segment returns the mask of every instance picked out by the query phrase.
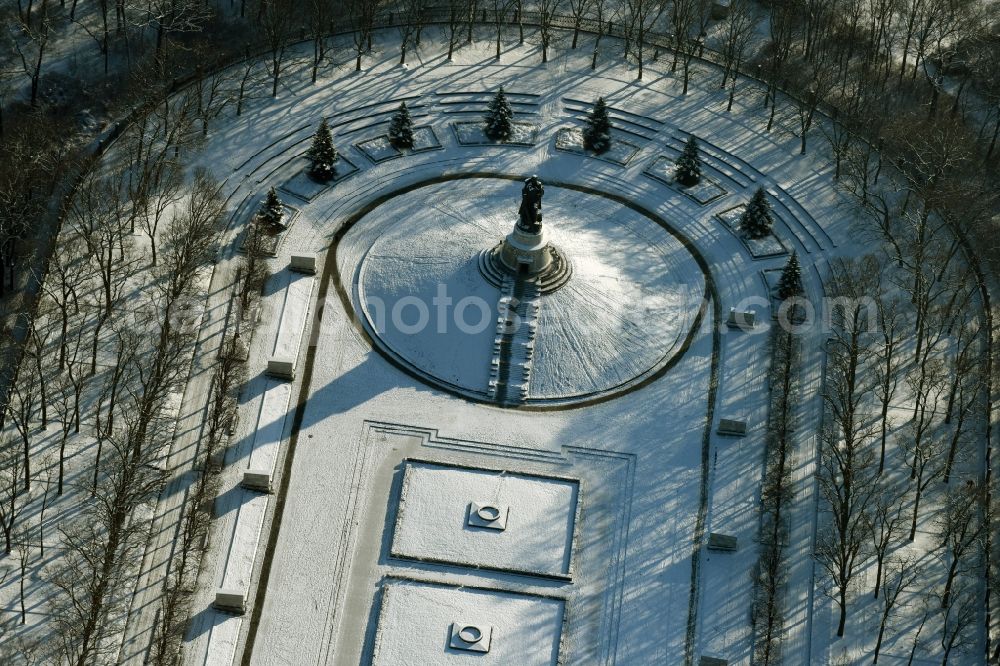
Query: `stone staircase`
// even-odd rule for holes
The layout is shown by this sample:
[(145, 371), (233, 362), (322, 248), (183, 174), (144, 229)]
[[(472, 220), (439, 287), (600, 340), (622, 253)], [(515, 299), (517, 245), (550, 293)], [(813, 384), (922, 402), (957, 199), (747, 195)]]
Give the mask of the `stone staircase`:
[[(549, 294), (563, 287), (569, 280), (572, 274), (572, 265), (562, 253), (557, 251), (550, 246), (546, 249), (551, 255), (551, 261), (548, 268), (533, 277), (536, 286), (541, 294)], [(481, 251), (477, 261), (480, 272), (487, 281), (503, 290), (505, 280), (511, 277), (509, 270), (504, 267), (500, 259), (501, 243), (490, 249)]]
[(498, 319), (490, 375), (490, 395), (499, 404), (504, 406), (521, 404), (527, 399), (529, 387), (540, 303), (540, 289), (533, 278), (506, 276), (501, 287), (500, 313)]

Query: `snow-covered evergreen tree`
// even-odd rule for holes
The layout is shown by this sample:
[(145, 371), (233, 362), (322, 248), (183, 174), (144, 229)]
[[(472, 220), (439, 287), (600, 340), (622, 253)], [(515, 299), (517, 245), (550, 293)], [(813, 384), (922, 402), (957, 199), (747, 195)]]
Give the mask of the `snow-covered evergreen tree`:
[(273, 233), (287, 228), (283, 221), (284, 215), (284, 211), (282, 203), (277, 194), (275, 189), (271, 187), (257, 215), (258, 222), (263, 224), (265, 229)]
[(597, 154), (602, 154), (611, 148), (611, 124), (603, 97), (599, 97), (595, 104), (593, 109), (587, 120), (587, 125), (583, 132), (583, 140), (585, 148)]
[(489, 104), (484, 131), (487, 137), (495, 141), (507, 141), (512, 136), (513, 111), (501, 85), (497, 93)]
[(676, 162), (675, 180), (684, 187), (688, 187), (697, 184), (701, 178), (701, 167), (697, 140), (693, 134), (688, 140), (683, 151)]
[(392, 117), (389, 128), (389, 140), (392, 145), (397, 148), (412, 148), (414, 143), (413, 128), (413, 122), (405, 102), (402, 102), (397, 110)]
[(801, 272), (801, 268), (795, 252), (794, 251), (782, 271), (777, 287), (777, 296), (782, 300), (802, 295), (804, 291), (803, 286)]
[(770, 206), (763, 188), (758, 188), (751, 198), (739, 220), (739, 229), (750, 238), (755, 239), (763, 238), (770, 234), (773, 223)]
[(339, 155), (333, 144), (331, 131), (325, 117), (321, 122), (313, 138), (312, 143), (306, 155), (310, 162), (309, 176), (320, 182), (327, 182), (334, 178), (335, 172), (335, 164), (339, 159)]

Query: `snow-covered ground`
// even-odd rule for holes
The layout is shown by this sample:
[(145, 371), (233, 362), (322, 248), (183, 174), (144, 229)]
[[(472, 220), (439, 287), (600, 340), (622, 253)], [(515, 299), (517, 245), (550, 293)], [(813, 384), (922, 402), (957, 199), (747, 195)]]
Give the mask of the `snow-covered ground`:
[[(293, 204), (302, 212), (278, 250), (277, 267), (293, 252), (317, 252), (325, 265), (299, 357), (299, 370), (284, 414), (259, 415), (271, 381), (261, 373), (276, 338), (258, 334), (251, 348), (250, 376), (226, 476), (186, 649), (191, 664), (230, 664), (253, 636), (253, 663), (358, 663), (377, 650), (378, 663), (406, 663), (402, 646), (412, 644), (422, 663), (443, 663), (451, 622), (481, 622), (476, 617), (451, 617), (452, 608), (487, 615), (511, 595), (558, 599), (558, 652), (564, 663), (661, 664), (709, 655), (749, 664), (751, 586), (767, 399), (768, 337), (726, 329), (716, 317), (730, 307), (757, 309), (760, 321), (769, 322), (769, 295), (762, 274), (782, 267), (785, 256), (755, 258), (716, 215), (743, 203), (761, 185), (776, 203), (775, 236), (803, 260), (807, 294), (818, 301), (830, 257), (865, 252), (854, 202), (836, 188), (827, 155), (817, 141), (800, 157), (798, 138), (781, 129), (767, 136), (756, 97), (741, 93), (732, 113), (725, 113), (726, 94), (698, 71), (690, 95), (680, 98), (678, 81), (654, 64), (640, 83), (615, 58), (590, 71), (590, 53), (565, 51), (567, 35), (558, 34), (556, 56), (543, 66), (531, 41), (493, 61), (488, 40), (461, 49), (447, 62), (431, 28), (407, 68), (396, 67), (396, 34), (380, 32), (366, 71), (355, 75), (348, 41), (333, 50), (338, 61), (314, 87), (298, 68), (286, 73), (278, 100), (253, 99), (240, 117), (220, 120), (195, 160), (226, 179), (236, 225), (243, 224), (265, 190), (295, 178), (312, 129), (334, 101), (343, 114), (334, 128), (335, 143), (359, 170)], [(546, 193), (620, 210), (631, 203), (665, 221), (682, 240), (656, 252), (693, 274), (707, 272), (710, 301), (689, 342), (661, 371), (618, 398), (571, 409), (527, 411), (473, 403), (413, 378), (371, 347), (363, 327), (344, 306), (355, 300), (352, 268), (335, 280), (346, 256), (328, 252), (344, 223), (355, 222), (350, 234), (371, 234), (355, 251), (378, 247), (374, 224), (389, 225), (400, 246), (428, 220), (405, 213), (407, 188), (444, 177), (471, 174), (519, 178), (532, 174), (582, 190)], [(579, 480), (579, 519), (574, 526), (571, 581), (393, 558), (391, 548), (405, 459)], [(856, 660), (870, 640), (870, 612), (853, 615), (846, 640), (836, 641), (812, 554), (815, 525), (815, 431), (823, 333), (818, 331), (806, 338), (801, 378), (806, 403), (798, 437), (788, 560), (787, 664)], [(463, 145), (452, 128), (463, 116), (441, 106), (441, 92), (490, 92), (502, 83), (509, 91), (538, 93), (534, 145)], [(663, 127), (645, 139), (631, 138), (639, 151), (624, 165), (555, 148), (557, 132), (569, 125), (562, 98), (593, 99), (601, 94), (615, 108), (653, 119)], [(401, 97), (420, 98), (442, 148), (374, 163), (354, 147), (386, 132), (371, 123), (372, 108), (394, 109)], [(276, 466), (283, 503), (264, 496), (260, 545), (237, 537), (240, 509), (251, 504), (236, 485), (262, 426), (281, 430)], [(645, 173), (653, 164), (676, 155), (677, 136), (697, 134), (723, 196), (703, 204)], [(517, 202), (516, 187), (499, 202), (472, 179), (449, 180), (421, 207), (432, 213), (434, 201), (452, 197), (470, 210), (493, 209), (490, 238), (510, 228)], [(233, 561), (249, 572), (253, 623), (212, 610), (209, 603)], [(591, 340), (585, 336), (565, 343), (551, 362), (571, 361), (574, 375), (606, 365), (587, 362)], [(286, 292), (271, 285), (265, 294), (263, 327), (277, 323)], [(703, 546), (708, 531), (735, 535), (737, 553), (709, 553)], [(421, 265), (374, 262), (381, 287), (392, 272), (405, 283)], [(747, 420), (746, 438), (721, 439), (713, 428), (720, 417)], [(469, 347), (457, 345), (433, 366), (440, 372), (468, 367)], [(907, 654), (913, 624), (900, 622), (885, 655)], [(606, 219), (591, 247), (623, 248)], [(504, 637), (509, 618), (523, 617), (512, 608), (502, 617), (482, 619)], [(554, 624), (545, 610), (529, 611), (546, 637)], [(491, 588), (473, 603), (454, 587)], [(650, 261), (649, 252), (634, 244), (636, 267)], [(468, 251), (472, 246), (444, 235), (440, 241)], [(476, 366), (488, 370), (489, 352), (476, 356)], [(621, 271), (627, 252), (607, 264)], [(470, 109), (466, 121), (477, 122), (483, 111)], [(410, 620), (416, 616), (434, 621), (432, 628)], [(928, 534), (932, 511), (920, 523)]]
[[(533, 666), (546, 666), (553, 663), (558, 655), (560, 631), (563, 622), (564, 604), (559, 600), (468, 588), (458, 589), (406, 581), (391, 581), (383, 590), (376, 643), (372, 664), (379, 666), (413, 666), (467, 664), (471, 658), (478, 664)], [(479, 630), (481, 651), (474, 652), (453, 648), (452, 635), (470, 625)]]
[[(540, 298), (528, 400), (569, 400), (604, 394), (638, 381), (666, 364), (686, 340), (705, 295), (704, 279), (696, 262), (681, 242), (654, 221), (612, 199), (550, 185), (543, 200), (544, 229), (550, 242), (561, 250), (573, 267), (572, 278), (564, 288)], [(478, 269), (479, 254), (494, 247), (513, 228), (520, 199), (518, 181), (478, 178), (427, 185), (393, 198), (358, 221), (339, 243), (337, 260), (343, 284), (357, 283), (357, 297), (369, 329), (389, 351), (427, 376), (476, 397), (486, 397), (500, 291), (485, 280)], [(559, 171), (545, 164), (544, 175), (559, 178)]]
[[(749, 663), (747, 614), (765, 407), (766, 337), (724, 331), (717, 348), (717, 392), (711, 401), (712, 325), (702, 325), (689, 348), (662, 378), (608, 404), (565, 412), (527, 413), (473, 405), (415, 381), (387, 364), (348, 320), (327, 276), (299, 363), (312, 359), (308, 386), (278, 383), (261, 375), (286, 293), (272, 282), (265, 300), (263, 334), (254, 339), (251, 370), (227, 477), (188, 646), (190, 663), (230, 663), (241, 651), (248, 623), (215, 613), (207, 606), (223, 572), (239, 560), (253, 589), (266, 551), (274, 554), (270, 575), (250, 608), (263, 605), (253, 663), (354, 663), (379, 625), (379, 582), (397, 592), (399, 574), (569, 598), (564, 637), (566, 663), (680, 663), (687, 638), (693, 654), (723, 655), (733, 663)], [(784, 257), (754, 260), (714, 215), (743, 202), (758, 183), (785, 197), (775, 236), (804, 260), (808, 294), (822, 294), (820, 276), (830, 255), (869, 251), (851, 200), (837, 193), (817, 131), (804, 158), (786, 127), (766, 136), (756, 99), (739, 96), (733, 114), (725, 114), (725, 94), (713, 89), (719, 72), (696, 72), (691, 95), (681, 99), (678, 82), (657, 65), (640, 84), (619, 60), (620, 43), (605, 38), (597, 72), (589, 72), (589, 43), (572, 55), (566, 34), (556, 33), (551, 61), (542, 67), (533, 34), (524, 48), (505, 48), (502, 63), (493, 63), (489, 29), (448, 63), (432, 28), (406, 68), (396, 68), (398, 35), (380, 32), (367, 72), (355, 76), (348, 41), (333, 51), (337, 62), (314, 87), (296, 60), (283, 80), (280, 100), (254, 99), (243, 118), (221, 118), (198, 161), (223, 179), (240, 225), (268, 185), (288, 184), (302, 164), (296, 153), (321, 115), (383, 100), (392, 109), (402, 96), (422, 96), (431, 106), (430, 122), (445, 148), (437, 153), (403, 156), (375, 166), (351, 145), (378, 137), (386, 128), (352, 131), (372, 120), (364, 109), (335, 128), (338, 146), (360, 170), (329, 188), (301, 190), (316, 206), (291, 201), (307, 214), (279, 250), (278, 268), (293, 250), (325, 252), (341, 224), (356, 210), (401, 187), (448, 173), (474, 171), (520, 176), (535, 172), (636, 202), (674, 225), (705, 259), (720, 298), (712, 306), (748, 305), (766, 316), (768, 298), (761, 275), (781, 267)], [(574, 547), (576, 580), (559, 586), (444, 567), (420, 567), (382, 558), (403, 452), (442, 461), (580, 478), (583, 511)], [(803, 421), (794, 476), (797, 491), (790, 542), (787, 663), (861, 663), (871, 643), (874, 605), (860, 594), (844, 640), (833, 636), (834, 609), (810, 555), (815, 522), (814, 453), (821, 335), (807, 339), (802, 391), (813, 398)], [(642, 146), (626, 167), (554, 151), (555, 134), (568, 124), (559, 97), (567, 93), (582, 100), (604, 95), (612, 105), (670, 123)], [(511, 90), (542, 92), (538, 114), (520, 135), (535, 147), (458, 145), (454, 120), (434, 106), (441, 90), (488, 92), (501, 82)], [(712, 175), (727, 194), (703, 207), (641, 174), (677, 154), (668, 132), (694, 132), (715, 144)], [(234, 484), (261, 441), (283, 475), (296, 403), (307, 395), (278, 542), (266, 545), (275, 499), (243, 494)], [(739, 536), (738, 553), (701, 553), (700, 568), (692, 579), (690, 561), (701, 471), (709, 471), (705, 529)], [(44, 566), (59, 555), (49, 528), (45, 557), (28, 568), (28, 631), (45, 622)], [(884, 651), (884, 662), (906, 661), (921, 601), (913, 594)], [(260, 546), (228, 536), (239, 512), (257, 511), (264, 528)], [(938, 578), (944, 563), (933, 548), (933, 510), (922, 517), (916, 545)], [(70, 478), (85, 484), (86, 455), (94, 442), (83, 434), (70, 439)], [(733, 440), (708, 434), (718, 417), (747, 419), (749, 437)], [(8, 558), (0, 588), (4, 609), (15, 610), (17, 576)], [(33, 507), (25, 519), (52, 527), (53, 516), (73, 512), (74, 494), (50, 504), (44, 524)], [(926, 628), (916, 663), (938, 663), (935, 633)], [(400, 614), (448, 599), (442, 592), (396, 606)], [(685, 637), (691, 581), (697, 608), (695, 630)], [(40, 448), (54, 448), (59, 432), (50, 426)], [(528, 612), (548, 631), (548, 610)], [(403, 635), (391, 650), (426, 637)], [(140, 660), (145, 645), (129, 645), (127, 654)], [(406, 663), (399, 653), (380, 651), (390, 663)], [(959, 663), (979, 663), (978, 646)], [(897, 422), (906, 421), (907, 404), (901, 398)], [(505, 602), (491, 598), (479, 606), (497, 608)], [(435, 663), (433, 652), (418, 663)], [(434, 646), (444, 650), (443, 632)]]
[[(373, 594), (384, 576), (417, 571), (438, 581), (467, 585), (483, 581), (516, 592), (552, 591), (552, 585), (509, 574), (488, 575), (456, 566), (417, 565), (388, 557), (378, 535), (389, 534), (395, 473), (405, 455), (523, 472), (558, 473), (580, 479), (582, 509), (575, 547), (575, 579), (556, 588), (572, 601), (562, 649), (568, 662), (669, 663), (684, 655), (691, 589), (691, 562), (701, 485), (713, 342), (709, 318), (703, 321), (690, 347), (664, 377), (621, 398), (585, 409), (531, 414), (475, 405), (424, 386), (396, 370), (370, 349), (327, 285), (322, 322), (313, 321), (311, 378), (279, 532), (254, 645), (254, 661), (284, 664), (292, 653), (299, 659), (354, 663), (371, 642)], [(379, 78), (399, 77), (398, 86), (430, 96), (449, 80), (452, 89), (487, 90), (502, 82), (528, 90), (551, 90), (552, 103), (541, 105), (539, 143), (532, 149), (493, 146), (471, 149), (455, 144), (443, 127), (444, 151), (392, 160), (367, 168), (316, 197), (304, 210), (284, 248), (324, 251), (338, 225), (358, 208), (408, 184), (444, 174), (483, 171), (567, 182), (632, 201), (667, 221), (705, 255), (708, 266), (724, 275), (724, 304), (764, 292), (749, 257), (711, 215), (718, 207), (704, 207), (651, 179), (627, 174), (611, 163), (554, 150), (554, 133), (559, 129), (558, 94), (574, 88), (576, 97), (592, 97), (595, 84), (608, 92), (612, 103), (655, 114), (663, 94), (606, 75), (592, 79), (584, 70), (554, 88), (550, 75), (570, 68), (570, 57), (543, 68), (507, 64), (477, 68), (476, 83), (461, 83), (468, 66), (460, 61), (404, 70), (379, 64)], [(236, 138), (244, 121), (260, 133), (259, 113), (301, 125), (313, 108), (319, 113), (330, 90), (353, 90), (355, 105), (370, 103), (371, 90), (357, 77), (344, 73), (343, 78), (259, 109), (214, 137), (230, 163), (238, 165), (257, 149)], [(284, 179), (280, 146), (248, 160), (256, 189)], [(752, 437), (760, 441), (764, 396), (740, 396), (741, 411), (755, 424)], [(741, 363), (762, 370), (766, 361), (764, 345), (740, 336)], [(469, 181), (455, 181), (449, 188), (475, 210), (484, 193)], [(517, 203), (516, 188), (507, 188), (508, 212), (490, 233), (498, 236), (510, 228)], [(631, 173), (638, 174), (660, 153), (655, 140), (631, 162)], [(673, 241), (669, 254), (694, 271), (689, 251)], [(719, 591), (726, 601), (749, 598), (745, 578), (736, 589)], [(191, 637), (191, 651), (205, 656), (207, 634), (196, 630)], [(399, 212), (396, 232), (404, 241), (413, 216)], [(753, 523), (726, 525), (752, 544)], [(381, 424), (406, 424), (402, 434), (386, 435)], [(714, 585), (700, 605), (714, 614)], [(404, 279), (414, 268), (398, 261), (392, 269)], [(580, 360), (586, 359), (590, 339), (576, 342)], [(633, 266), (645, 266), (647, 250), (641, 250)], [(757, 150), (781, 151), (765, 140)], [(440, 435), (414, 436), (428, 427)], [(754, 469), (758, 462), (750, 456), (743, 463)], [(428, 209), (434, 197), (421, 200)]]
[(565, 577), (570, 575), (573, 538), (577, 511), (577, 485), (574, 481), (543, 477), (530, 477), (486, 470), (453, 468), (410, 463), (406, 467), (399, 498), (391, 549), (393, 557), (453, 563), (461, 567), (488, 568), (548, 576)]

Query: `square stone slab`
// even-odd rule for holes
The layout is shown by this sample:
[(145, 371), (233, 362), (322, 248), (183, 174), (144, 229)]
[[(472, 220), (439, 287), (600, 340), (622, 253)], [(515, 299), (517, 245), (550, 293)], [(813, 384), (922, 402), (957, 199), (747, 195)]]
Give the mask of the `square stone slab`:
[(481, 625), (465, 621), (456, 621), (452, 623), (450, 646), (455, 649), (485, 653), (489, 652), (492, 639), (493, 626)]
[(473, 502), (469, 504), (467, 523), (470, 527), (486, 528), (501, 531), (505, 530), (509, 513), (509, 507), (504, 505), (498, 505), (486, 502)]

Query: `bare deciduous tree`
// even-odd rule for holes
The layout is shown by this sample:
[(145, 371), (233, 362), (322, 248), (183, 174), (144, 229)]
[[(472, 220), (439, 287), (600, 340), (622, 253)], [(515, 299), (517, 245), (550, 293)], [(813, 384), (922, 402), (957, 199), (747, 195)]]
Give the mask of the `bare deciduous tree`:
[(150, 245), (150, 258), (152, 266), (157, 266), (157, 252), (158, 230), (165, 217), (168, 210), (181, 199), (184, 182), (182, 165), (159, 152), (152, 157), (153, 164), (145, 163), (148, 171), (138, 177), (145, 181), (142, 199), (133, 199), (137, 207), (142, 204), (136, 212), (139, 219), (139, 225), (145, 232)]
[(948, 562), (948, 567), (941, 599), (941, 607), (946, 608), (950, 605), (953, 588), (958, 576), (971, 568), (977, 569), (975, 573), (979, 573), (977, 565), (980, 560), (980, 548), (988, 526), (985, 520), (985, 505), (986, 493), (980, 485), (970, 480), (965, 486), (952, 490), (948, 495), (937, 520), (938, 536), (945, 551)]
[(956, 341), (951, 370), (953, 376), (946, 406), (944, 423), (953, 425), (942, 481), (949, 484), (956, 459), (961, 457), (961, 445), (967, 440), (969, 419), (979, 401), (982, 391), (986, 384), (985, 370), (986, 366), (982, 358), (978, 325), (963, 321), (959, 321), (959, 334)]
[(271, 98), (277, 98), (279, 82), (283, 67), (286, 48), (293, 26), (293, 21), (296, 15), (290, 0), (259, 0), (258, 20), (263, 40), (269, 50), (270, 56)]
[(835, 300), (834, 310), (837, 320), (833, 328), (834, 333), (827, 346), (827, 371), (823, 392), (825, 415), (820, 437), (820, 463), (818, 477), (820, 490), (828, 505), (830, 516), (818, 539), (816, 556), (833, 581), (840, 614), (837, 636), (843, 636), (847, 614), (848, 593), (858, 564), (866, 558), (869, 545), (866, 514), (877, 490), (872, 443), (875, 429), (861, 408), (873, 388), (865, 377), (872, 353), (868, 331), (874, 310), (869, 301), (873, 283), (877, 278), (874, 258), (866, 257), (859, 261), (840, 260), (833, 263), (831, 284)]
[(17, 555), (19, 576), (20, 624), (26, 624), (27, 615), (25, 601), (25, 584), (28, 573), (28, 566), (31, 560), (32, 550), (33, 552), (31, 529), (26, 525), (18, 526), (15, 547)]
[(130, 440), (137, 435), (131, 423), (109, 437), (114, 455), (105, 457), (102, 479), (93, 501), (84, 504), (79, 519), (60, 526), (64, 555), (54, 565), (49, 578), (61, 592), (51, 600), (53, 623), (65, 660), (76, 666), (83, 666), (103, 660), (116, 645), (108, 639), (119, 631), (116, 621), (129, 597), (122, 592), (132, 574), (148, 529), (147, 521), (137, 519), (137, 511), (154, 501), (161, 485), (161, 475), (152, 464), (151, 455), (142, 453), (146, 447), (134, 447)]
[(980, 610), (980, 596), (971, 584), (963, 583), (955, 587), (948, 606), (942, 610), (940, 642), (943, 653), (942, 666), (946, 666), (953, 653), (966, 653), (976, 642), (976, 626)]
[(874, 650), (873, 664), (877, 665), (886, 630), (892, 617), (897, 609), (897, 603), (905, 590), (913, 585), (923, 574), (922, 569), (914, 559), (906, 555), (890, 557), (886, 564), (886, 573), (884, 591), (880, 611), (879, 629)]
[(259, 294), (267, 280), (266, 247), (267, 237), (263, 226), (254, 219), (249, 222), (243, 247), (244, 253), (240, 261), (239, 304), (241, 317), (247, 316), (255, 294)]
[(399, 65), (405, 65), (408, 51), (411, 44), (415, 39), (420, 25), (419, 18), (424, 10), (423, 0), (400, 0), (399, 5), (399, 9), (402, 14), (402, 24), (399, 28), (400, 36), (400, 56)]
[(594, 0), (568, 0), (568, 4), (571, 16), (573, 17), (573, 35), (571, 45), (571, 49), (576, 49), (578, 45), (578, 40), (581, 27), (584, 21), (590, 13)]
[[(638, 67), (637, 80), (642, 80), (644, 75), (644, 47), (648, 32), (651, 31), (665, 10), (665, 3), (661, 0), (623, 0), (623, 11), (625, 15), (629, 31), (634, 39), (626, 39), (626, 44), (632, 41)], [(682, 3), (689, 4), (695, 0), (681, 0)], [(630, 50), (626, 45), (626, 51)]]
[(720, 88), (725, 89), (727, 81), (731, 81), (729, 99), (726, 111), (731, 111), (734, 99), (739, 70), (742, 66), (753, 37), (759, 19), (756, 13), (756, 6), (749, 0), (733, 0), (730, 4), (728, 13), (723, 22), (722, 51), (724, 66)]
[(33, 375), (37, 382), (39, 394), (40, 427), (44, 430), (48, 424), (48, 392), (47, 373), (48, 369), (45, 359), (47, 343), (52, 330), (49, 324), (48, 318), (49, 312), (44, 302), (36, 307), (36, 312), (28, 324), (28, 337), (25, 347), (25, 355), (34, 367)]
[(541, 42), (542, 52), (542, 63), (548, 63), (548, 50), (552, 39), (553, 25), (553, 20), (558, 12), (563, 0), (537, 0), (537, 5), (539, 28), (539, 34)]
[(21, 438), (23, 456), (22, 467), (24, 475), (24, 490), (30, 493), (31, 485), (31, 450), (32, 436), (35, 424), (35, 414), (38, 408), (38, 381), (34, 375), (35, 369), (34, 364), (22, 364), (18, 370), (17, 379), (10, 388), (11, 404), (10, 416)]
[(41, 283), (48, 300), (58, 312), (60, 327), (59, 334), (57, 338), (59, 347), (58, 360), (58, 370), (62, 371), (65, 365), (69, 335), (69, 324), (72, 316), (80, 314), (80, 297), (77, 291), (89, 275), (88, 266), (83, 256), (77, 252), (72, 242), (57, 243), (50, 259), (47, 279)]
[(122, 189), (120, 172), (105, 179), (96, 176), (89, 178), (80, 186), (71, 206), (69, 219), (79, 239), (85, 246), (89, 259), (100, 282), (101, 309), (105, 317), (110, 316), (124, 289), (126, 282), (136, 269), (131, 239), (129, 235), (130, 205), (125, 201)]
[[(914, 541), (917, 526), (920, 504), (923, 494), (932, 481), (940, 477), (943, 473), (944, 467), (943, 462), (944, 444), (939, 434), (932, 427), (937, 404), (943, 389), (943, 377), (940, 361), (926, 364), (927, 371), (911, 373), (907, 380), (907, 384), (917, 403), (917, 413), (898, 442), (910, 470), (910, 478), (914, 486), (914, 500), (909, 540)], [(917, 380), (917, 375), (923, 379)]]
[(5, 541), (5, 553), (9, 555), (12, 551), (12, 542), (18, 519), (24, 507), (27, 494), (20, 485), (23, 474), (23, 458), (16, 442), (10, 437), (4, 433), (0, 433), (0, 525)]
[(65, 467), (65, 453), (67, 444), (74, 425), (74, 394), (72, 384), (67, 375), (61, 374), (58, 379), (55, 389), (54, 397), (54, 406), (60, 429), (60, 436), (58, 458), (58, 470), (57, 495), (62, 496), (64, 489)]
[(32, 107), (38, 107), (38, 97), (44, 59), (48, 49), (50, 36), (53, 29), (53, 18), (50, 13), (49, 0), (41, 0), (37, 14), (37, 25), (32, 25), (30, 13), (21, 18), (15, 25), (10, 26), (14, 48), (19, 58), (25, 74), (30, 79), (30, 103)]
[[(600, 44), (605, 31), (605, 24), (606, 4), (608, 0), (595, 0), (593, 12), (594, 18), (597, 25), (597, 36), (596, 34), (591, 60), (591, 70), (596, 71), (598, 55), (600, 51)], [(608, 31), (610, 31), (610, 20), (609, 23)]]
[(892, 295), (884, 294), (877, 298), (878, 320), (881, 342), (876, 351), (876, 361), (874, 369), (874, 391), (880, 403), (880, 411), (878, 421), (880, 425), (880, 452), (878, 474), (880, 477), (884, 471), (887, 436), (890, 425), (889, 408), (898, 388), (900, 368), (903, 362), (899, 357), (899, 349), (903, 341), (905, 318), (903, 306), (899, 298)]
[(244, 61), (240, 67), (240, 72), (236, 92), (236, 106), (235, 113), (237, 117), (242, 115), (245, 102), (248, 96), (248, 89), (254, 89), (257, 76), (257, 59), (250, 56), (248, 46)]
[(518, 0), (492, 0), (493, 14), (493, 19), (496, 39), (495, 44), (495, 60), (499, 61), (501, 58), (501, 49), (503, 33), (503, 28), (506, 22), (507, 17), (516, 4)]
[(313, 48), (311, 74), (311, 82), (315, 84), (317, 79), (320, 66), (326, 57), (327, 39), (331, 23), (335, 14), (334, 3), (330, 0), (308, 0), (307, 9), (308, 23), (313, 42)]
[(372, 33), (374, 29), (375, 18), (380, 8), (380, 0), (348, 0), (345, 9), (353, 19), (355, 28), (352, 34), (356, 57), (355, 71), (360, 72), (362, 67), (362, 56), (370, 50)]
[(466, 15), (468, 5), (467, 0), (448, 0), (447, 5), (448, 14), (446, 24), (448, 47), (447, 61), (452, 61), (455, 48), (461, 44), (460, 30)]
[[(165, 67), (169, 50), (170, 38), (176, 34), (197, 32), (211, 16), (211, 7), (201, 0), (147, 0), (142, 3), (136, 3), (135, 7), (140, 13), (142, 24), (151, 27), (155, 32), (155, 58), (161, 69)], [(121, 6), (123, 14), (126, 8)]]
[(902, 512), (902, 494), (884, 480), (872, 503), (871, 510), (866, 517), (872, 540), (872, 550), (876, 560), (876, 569), (873, 596), (877, 599), (880, 593), (884, 567), (888, 553), (900, 535), (904, 525), (904, 520)]

